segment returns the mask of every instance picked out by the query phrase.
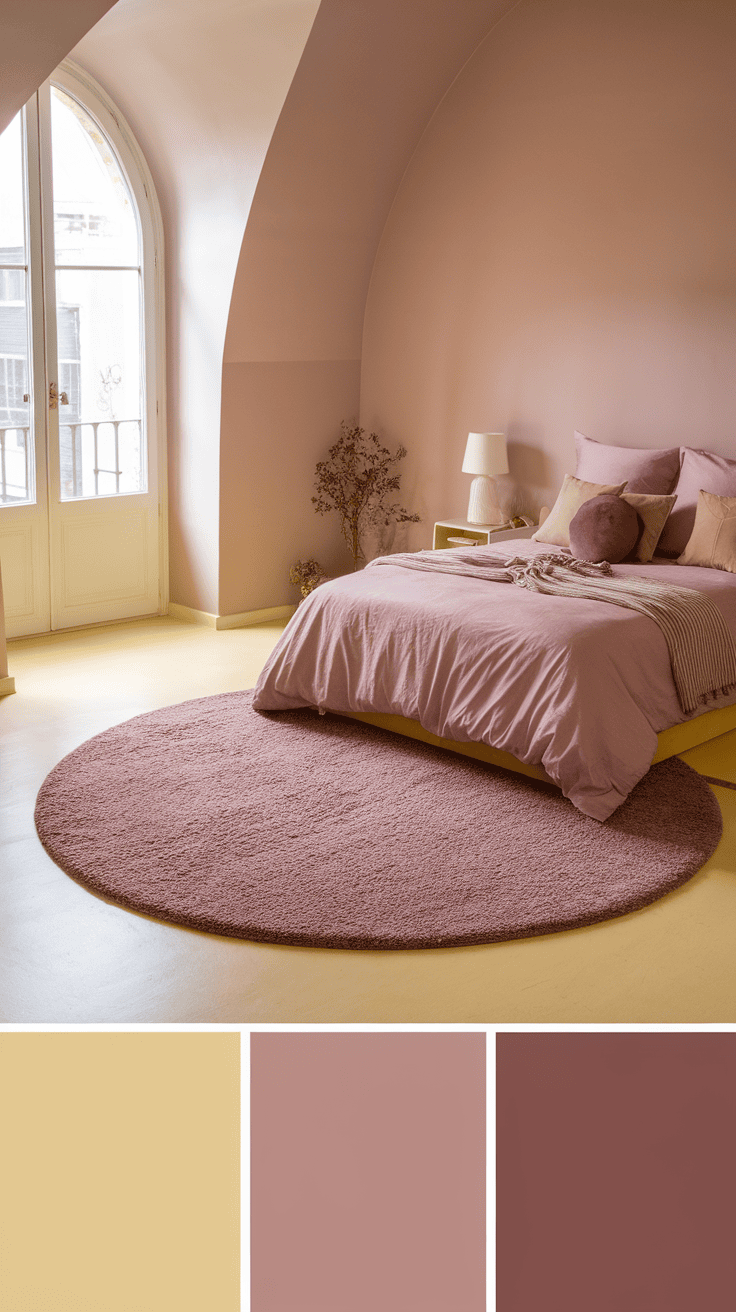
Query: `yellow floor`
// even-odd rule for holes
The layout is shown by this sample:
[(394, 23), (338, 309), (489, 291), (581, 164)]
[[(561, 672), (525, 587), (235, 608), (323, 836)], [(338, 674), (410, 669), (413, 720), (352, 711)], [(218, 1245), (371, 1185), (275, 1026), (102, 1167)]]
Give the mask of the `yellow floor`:
[[(281, 629), (279, 625), (218, 632), (162, 618), (11, 643), (8, 660), (19, 691), (0, 700), (0, 1019), (4, 1023), (293, 1023), (297, 1022), (388, 1023), (736, 1022), (736, 790), (715, 789), (725, 819), (724, 837), (709, 864), (685, 886), (647, 909), (599, 926), (494, 946), (410, 952), (352, 952), (249, 944), (165, 925), (110, 905), (67, 878), (46, 855), (34, 833), (33, 810), (37, 790), (52, 765), (86, 738), (132, 715), (186, 699), (252, 686)], [(736, 736), (734, 732), (685, 754), (684, 759), (703, 773), (736, 782)]]

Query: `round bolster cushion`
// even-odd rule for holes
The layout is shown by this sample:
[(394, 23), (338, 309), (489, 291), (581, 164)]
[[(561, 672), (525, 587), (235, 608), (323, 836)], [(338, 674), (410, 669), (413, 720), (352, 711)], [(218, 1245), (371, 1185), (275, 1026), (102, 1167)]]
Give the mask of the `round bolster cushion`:
[(634, 507), (617, 495), (603, 493), (584, 502), (571, 521), (569, 529), (570, 550), (574, 558), (596, 563), (606, 561), (613, 564), (620, 562), (633, 551), (642, 530), (642, 524)]

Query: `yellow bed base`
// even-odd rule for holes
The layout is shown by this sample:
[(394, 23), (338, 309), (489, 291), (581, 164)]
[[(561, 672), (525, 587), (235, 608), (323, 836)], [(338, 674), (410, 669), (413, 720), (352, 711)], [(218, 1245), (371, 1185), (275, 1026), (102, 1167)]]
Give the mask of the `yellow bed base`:
[[(509, 769), (546, 782), (553, 782), (542, 767), (524, 763), (512, 755), (482, 743), (460, 742), (439, 737), (425, 730), (419, 722), (397, 715), (378, 713), (344, 713), (348, 717), (494, 765)], [(658, 734), (658, 746), (651, 764), (661, 761), (725, 734), (736, 727), (736, 704), (709, 711)]]

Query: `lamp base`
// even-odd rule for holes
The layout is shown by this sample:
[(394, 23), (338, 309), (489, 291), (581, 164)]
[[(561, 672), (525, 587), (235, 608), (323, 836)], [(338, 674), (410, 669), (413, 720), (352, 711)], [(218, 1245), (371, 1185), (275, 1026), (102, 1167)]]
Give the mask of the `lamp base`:
[(479, 475), (474, 478), (470, 490), (467, 518), (468, 523), (491, 527), (505, 523), (505, 517), (498, 504), (494, 479), (489, 476)]

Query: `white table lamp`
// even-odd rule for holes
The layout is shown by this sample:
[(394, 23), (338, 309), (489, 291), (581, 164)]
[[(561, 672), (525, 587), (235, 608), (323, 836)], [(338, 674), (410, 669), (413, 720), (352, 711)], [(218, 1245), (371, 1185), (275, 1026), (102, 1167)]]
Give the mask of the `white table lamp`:
[(498, 504), (495, 477), (509, 472), (505, 435), (501, 433), (476, 433), (470, 432), (468, 438), (462, 468), (463, 472), (475, 475), (471, 485), (467, 518), (468, 523), (490, 526), (504, 524), (505, 518)]

